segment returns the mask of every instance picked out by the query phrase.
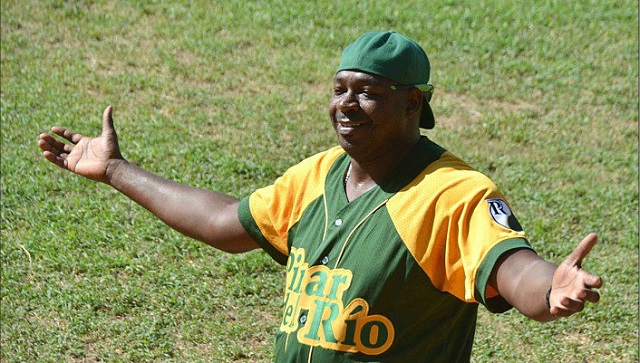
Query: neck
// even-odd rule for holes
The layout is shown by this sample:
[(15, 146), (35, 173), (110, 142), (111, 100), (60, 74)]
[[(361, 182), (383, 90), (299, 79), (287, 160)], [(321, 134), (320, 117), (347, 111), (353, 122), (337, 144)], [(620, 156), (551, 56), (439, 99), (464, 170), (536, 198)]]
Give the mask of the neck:
[(389, 176), (398, 165), (413, 149), (419, 141), (417, 140), (410, 144), (405, 144), (400, 146), (389, 152), (376, 156), (376, 157), (364, 159), (355, 157), (351, 155), (351, 174), (350, 178), (355, 182), (360, 182), (372, 181), (376, 184), (380, 184), (383, 180)]
[(348, 199), (351, 201), (377, 185), (387, 178), (400, 163), (410, 152), (415, 147), (416, 142), (408, 147), (396, 150), (392, 153), (387, 153), (374, 158), (365, 160), (352, 158), (349, 166), (345, 174), (344, 184)]

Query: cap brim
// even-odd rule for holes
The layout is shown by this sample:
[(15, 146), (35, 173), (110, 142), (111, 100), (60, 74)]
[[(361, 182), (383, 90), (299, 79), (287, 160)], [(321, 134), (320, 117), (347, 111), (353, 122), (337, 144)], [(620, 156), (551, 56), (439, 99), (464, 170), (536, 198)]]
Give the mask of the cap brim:
[(426, 97), (425, 97), (423, 101), (423, 105), (420, 120), (419, 126), (420, 128), (429, 129), (433, 129), (435, 125), (435, 120), (433, 112)]

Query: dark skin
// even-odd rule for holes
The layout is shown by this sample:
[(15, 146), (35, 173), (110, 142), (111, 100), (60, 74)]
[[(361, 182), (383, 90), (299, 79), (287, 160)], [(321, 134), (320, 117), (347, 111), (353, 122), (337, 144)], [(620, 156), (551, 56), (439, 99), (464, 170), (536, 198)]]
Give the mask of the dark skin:
[[(418, 124), (422, 94), (417, 88), (395, 91), (390, 88), (398, 83), (384, 78), (360, 72), (343, 71), (336, 75), (333, 82), (334, 92), (329, 105), (329, 114), (340, 144), (350, 156), (352, 160), (351, 171), (347, 184), (346, 193), (349, 200), (353, 200), (386, 178), (393, 169), (418, 142), (420, 135)], [(389, 120), (402, 120), (399, 122), (389, 122)]]
[[(104, 110), (101, 135), (93, 139), (57, 126), (52, 128), (52, 133), (66, 140), (62, 142), (47, 133), (41, 134), (38, 144), (47, 160), (63, 169), (111, 186), (153, 213), (168, 225), (187, 236), (204, 242), (218, 249), (232, 253), (248, 252), (259, 247), (242, 227), (237, 214), (239, 200), (224, 194), (178, 184), (160, 177), (128, 162), (121, 154), (112, 118), (112, 106)], [(393, 82), (385, 78), (355, 71), (341, 71), (334, 79), (334, 92), (329, 107), (329, 113), (340, 144), (351, 157), (351, 172), (346, 188), (347, 197), (352, 201), (386, 178), (398, 162), (404, 158), (420, 137), (418, 122), (423, 100), (421, 92), (415, 88), (392, 90)], [(520, 250), (505, 254), (500, 258), (489, 279), (489, 284), (514, 307), (526, 316), (539, 321), (548, 321), (582, 311), (586, 302), (597, 303), (600, 297), (595, 290), (604, 284), (601, 278), (582, 269), (582, 262), (597, 241), (596, 234), (590, 234), (583, 239), (572, 253), (558, 266), (543, 259), (530, 250)], [(551, 309), (546, 307), (545, 294), (551, 285), (552, 289), (550, 299)]]
[(237, 218), (238, 200), (229, 196), (209, 190), (200, 189), (178, 184), (160, 177), (126, 161), (121, 155), (113, 122), (111, 105), (103, 112), (102, 133), (98, 138), (90, 138), (61, 127), (53, 127), (52, 132), (70, 142), (64, 143), (45, 133), (40, 135), (39, 146), (43, 151), (43, 157), (60, 167), (90, 179), (110, 185), (134, 201), (150, 211), (172, 228), (190, 237), (201, 241), (221, 250), (232, 253), (246, 252), (259, 247), (246, 232)]

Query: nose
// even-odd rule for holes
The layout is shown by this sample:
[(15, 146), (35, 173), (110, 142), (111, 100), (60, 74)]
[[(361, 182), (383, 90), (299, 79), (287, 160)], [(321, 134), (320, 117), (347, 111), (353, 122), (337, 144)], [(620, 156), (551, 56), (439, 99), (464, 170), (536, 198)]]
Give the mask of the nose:
[(347, 91), (338, 96), (336, 104), (338, 110), (344, 113), (344, 112), (358, 110), (359, 108), (359, 104), (355, 93), (351, 91)]

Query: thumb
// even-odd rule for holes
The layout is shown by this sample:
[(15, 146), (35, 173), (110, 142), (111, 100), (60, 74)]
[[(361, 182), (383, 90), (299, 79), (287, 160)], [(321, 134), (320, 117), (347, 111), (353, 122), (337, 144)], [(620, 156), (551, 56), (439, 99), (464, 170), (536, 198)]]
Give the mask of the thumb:
[(597, 242), (598, 238), (595, 233), (591, 233), (584, 238), (565, 260), (565, 264), (573, 266), (581, 267), (582, 262), (584, 258), (588, 255), (593, 247)]
[(111, 135), (115, 134), (115, 130), (112, 116), (113, 108), (111, 105), (104, 110), (102, 120), (102, 135), (104, 136), (108, 135), (113, 136)]

